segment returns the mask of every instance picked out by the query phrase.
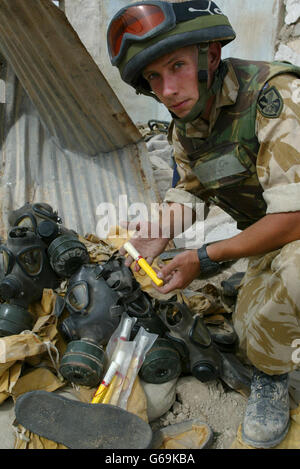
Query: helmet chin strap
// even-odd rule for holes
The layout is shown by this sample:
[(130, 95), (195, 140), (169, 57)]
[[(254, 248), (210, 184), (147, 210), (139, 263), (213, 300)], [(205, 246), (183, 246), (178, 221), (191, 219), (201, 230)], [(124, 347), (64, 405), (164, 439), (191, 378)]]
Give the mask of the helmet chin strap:
[(213, 82), (208, 90), (208, 45), (203, 46), (199, 46), (198, 65), (198, 84), (199, 98), (189, 113), (182, 118), (180, 118), (173, 116), (177, 126), (185, 133), (185, 124), (201, 117), (205, 111), (209, 100), (214, 96), (216, 96), (217, 92), (221, 89), (224, 78), (227, 72), (227, 65), (221, 61), (219, 66), (214, 75)]

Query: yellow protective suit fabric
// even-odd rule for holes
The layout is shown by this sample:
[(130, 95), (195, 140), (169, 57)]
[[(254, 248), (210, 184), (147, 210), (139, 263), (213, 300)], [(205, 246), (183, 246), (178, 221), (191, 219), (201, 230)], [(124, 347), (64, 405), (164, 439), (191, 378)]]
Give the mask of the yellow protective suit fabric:
[(208, 436), (207, 426), (203, 425), (204, 426), (198, 425), (193, 425), (191, 429), (176, 435), (171, 436), (165, 435), (163, 442), (159, 448), (160, 449), (201, 449), (203, 445), (207, 442)]

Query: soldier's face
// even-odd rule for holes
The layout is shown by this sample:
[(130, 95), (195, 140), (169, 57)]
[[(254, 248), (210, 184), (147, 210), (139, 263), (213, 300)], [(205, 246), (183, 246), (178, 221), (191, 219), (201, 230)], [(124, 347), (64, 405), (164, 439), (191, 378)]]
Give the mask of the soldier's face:
[(198, 80), (198, 50), (197, 46), (194, 45), (181, 48), (173, 52), (167, 54), (148, 65), (143, 71), (143, 75), (150, 85), (152, 90), (164, 105), (179, 118), (186, 116), (192, 109), (199, 99)]

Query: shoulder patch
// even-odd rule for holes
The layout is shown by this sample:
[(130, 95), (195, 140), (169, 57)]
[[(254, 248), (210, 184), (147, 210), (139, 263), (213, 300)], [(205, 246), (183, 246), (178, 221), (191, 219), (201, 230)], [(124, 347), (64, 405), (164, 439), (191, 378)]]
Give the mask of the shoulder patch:
[(270, 87), (272, 88), (263, 89), (263, 90), (258, 99), (257, 106), (260, 112), (264, 117), (271, 118), (275, 118), (279, 117), (282, 111), (283, 107), (283, 101), (281, 96), (279, 92), (275, 86)]

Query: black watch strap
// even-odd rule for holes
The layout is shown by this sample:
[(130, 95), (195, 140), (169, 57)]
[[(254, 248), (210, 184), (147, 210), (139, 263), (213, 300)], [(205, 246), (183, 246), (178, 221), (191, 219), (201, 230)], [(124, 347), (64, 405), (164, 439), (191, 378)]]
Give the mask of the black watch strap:
[(206, 250), (207, 244), (204, 244), (202, 247), (197, 250), (198, 257), (200, 262), (200, 276), (204, 275), (207, 276), (211, 276), (220, 273), (222, 269), (219, 263), (211, 260), (208, 255)]

